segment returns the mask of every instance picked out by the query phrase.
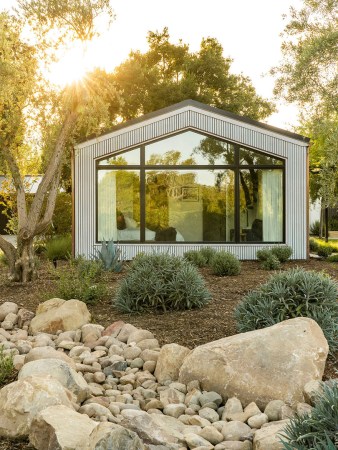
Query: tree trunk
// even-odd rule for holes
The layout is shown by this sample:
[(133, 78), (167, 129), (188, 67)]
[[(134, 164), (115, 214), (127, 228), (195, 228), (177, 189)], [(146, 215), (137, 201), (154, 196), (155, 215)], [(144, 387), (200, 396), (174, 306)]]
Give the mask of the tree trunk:
[(36, 276), (35, 263), (33, 243), (33, 239), (26, 240), (22, 240), (18, 238), (18, 242), (16, 252), (16, 256), (15, 261), (9, 264), (10, 271), (9, 275), (10, 281), (23, 282), (28, 282), (33, 280)]
[(24, 240), (18, 237), (17, 249), (11, 244), (7, 240), (4, 244), (4, 239), (0, 236), (0, 246), (2, 250), (5, 254), (8, 261), (9, 271), (8, 277), (10, 281), (17, 281), (23, 283), (34, 280), (36, 276), (34, 252), (33, 242), (33, 238)]

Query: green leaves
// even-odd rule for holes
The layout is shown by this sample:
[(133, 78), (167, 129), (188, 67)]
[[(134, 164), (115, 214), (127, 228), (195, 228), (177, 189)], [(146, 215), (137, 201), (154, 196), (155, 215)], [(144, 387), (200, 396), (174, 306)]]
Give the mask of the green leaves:
[(317, 1), (311, 0), (304, 0), (303, 8), (299, 10), (290, 7), (290, 20), (284, 31), (284, 41), (282, 45), (283, 61), (281, 65), (272, 69), (271, 73), (278, 76), (275, 87), (275, 93), (291, 102), (297, 102), (300, 106), (309, 108), (312, 113), (322, 111), (328, 113), (338, 111), (338, 77), (337, 73), (338, 47), (338, 38), (337, 23), (338, 7), (336, 1), (328, 0)]
[(234, 315), (239, 333), (267, 327), (284, 320), (302, 316), (314, 319), (322, 329), (332, 353), (338, 348), (338, 284), (326, 274), (296, 268), (283, 272), (276, 273), (264, 284), (254, 291), (249, 292), (235, 310)]
[(72, 39), (78, 39), (83, 41), (90, 40), (98, 34), (94, 24), (96, 18), (100, 15), (104, 13), (112, 20), (114, 16), (109, 0), (45, 0), (42, 2), (39, 0), (17, 0), (24, 17), (33, 25), (35, 31), (43, 35), (50, 32), (51, 29), (58, 29), (64, 37), (68, 36)]
[(162, 32), (149, 32), (148, 37), (149, 49), (146, 53), (132, 52), (129, 58), (115, 70), (115, 79), (123, 101), (120, 114), (125, 120), (168, 106), (186, 99), (194, 99), (213, 106), (221, 108), (259, 120), (265, 118), (274, 111), (274, 106), (268, 101), (257, 95), (251, 82), (246, 76), (230, 74), (231, 59), (223, 57), (223, 48), (215, 38), (206, 38), (202, 40), (200, 50), (194, 53), (190, 52), (188, 45), (181, 41), (177, 44), (171, 44), (168, 28), (164, 28)]
[(337, 443), (338, 411), (338, 384), (336, 380), (331, 380), (326, 383), (322, 383), (321, 391), (317, 397), (315, 404), (310, 414), (296, 415), (286, 427), (281, 435), (281, 440), (284, 449), (289, 450), (308, 450), (306, 449), (320, 450), (324, 449), (329, 450), (335, 450)]

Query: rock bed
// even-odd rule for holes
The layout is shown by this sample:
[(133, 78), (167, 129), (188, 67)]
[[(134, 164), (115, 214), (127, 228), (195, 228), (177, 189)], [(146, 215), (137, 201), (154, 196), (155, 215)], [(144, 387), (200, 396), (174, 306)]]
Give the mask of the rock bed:
[[(116, 322), (105, 329), (99, 325), (87, 323), (75, 330), (64, 331), (60, 329), (54, 333), (33, 332), (30, 325), (34, 314), (8, 301), (0, 306), (0, 341), (5, 353), (13, 355), (15, 368), (19, 370), (18, 381), (4, 387), (0, 393), (0, 435), (15, 438), (29, 436), (31, 443), (39, 450), (45, 450), (47, 443), (46, 436), (58, 443), (59, 448), (129, 450), (143, 449), (156, 450), (210, 449), (221, 450), (269, 450), (282, 448), (277, 435), (296, 412), (300, 414), (311, 410), (311, 397), (318, 386), (310, 385), (306, 390), (307, 403), (298, 403), (293, 410), (282, 401), (277, 399), (270, 402), (261, 410), (254, 401), (244, 406), (238, 398), (223, 398), (216, 392), (203, 391), (197, 379), (185, 384), (177, 382), (179, 366), (190, 350), (174, 343), (161, 347), (152, 333), (123, 322)], [(24, 398), (35, 408), (25, 405), (25, 417), (15, 417), (22, 406), (17, 397)]]

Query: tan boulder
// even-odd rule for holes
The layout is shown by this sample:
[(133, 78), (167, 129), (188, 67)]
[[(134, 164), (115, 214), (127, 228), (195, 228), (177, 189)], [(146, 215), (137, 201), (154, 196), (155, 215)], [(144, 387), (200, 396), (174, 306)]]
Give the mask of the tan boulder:
[(75, 370), (76, 364), (73, 359), (63, 352), (58, 351), (51, 347), (37, 347), (32, 349), (26, 354), (24, 362), (25, 364), (29, 362), (44, 359), (50, 359), (50, 358), (62, 360)]
[(73, 408), (73, 397), (72, 393), (63, 387), (60, 382), (48, 376), (49, 377), (29, 377), (9, 384), (2, 388), (0, 392), (0, 436), (3, 436), (18, 439), (28, 436), (32, 421), (41, 410), (53, 405), (63, 405), (69, 408)]
[(328, 350), (328, 345), (321, 329), (314, 320), (302, 317), (288, 320), (267, 328), (236, 335), (205, 344), (194, 349), (185, 359), (180, 370), (179, 381), (186, 384), (193, 380), (199, 380), (203, 390), (217, 392), (225, 399), (229, 397), (237, 397), (242, 403), (244, 407), (254, 401), (260, 408), (264, 408), (270, 400), (279, 399), (292, 406), (304, 400), (303, 388), (309, 381), (321, 379), (324, 371)]
[(190, 352), (189, 348), (173, 343), (171, 344), (167, 344), (162, 347), (160, 351), (155, 370), (154, 374), (158, 381), (162, 383), (169, 380), (174, 381), (178, 380), (179, 375), (179, 371), (184, 360)]
[(51, 358), (49, 359), (43, 359), (29, 362), (23, 366), (18, 375), (18, 380), (33, 376), (40, 376), (44, 377), (49, 375), (53, 378), (58, 380), (63, 386), (71, 391), (75, 396), (78, 403), (82, 403), (90, 394), (90, 390), (88, 385), (84, 378), (67, 364), (63, 361)]
[(85, 303), (74, 299), (66, 301), (59, 299), (53, 299), (39, 305), (36, 315), (32, 320), (30, 324), (30, 333), (33, 334), (40, 332), (44, 332), (54, 334), (59, 330), (63, 331), (76, 330), (80, 328), (84, 325), (90, 322), (90, 314)]
[(253, 450), (283, 450), (284, 448), (280, 440), (284, 429), (289, 422), (289, 420), (282, 420), (284, 421), (272, 422), (267, 424), (260, 429), (254, 433), (253, 446)]
[(55, 449), (62, 450), (70, 450), (83, 449), (87, 442), (92, 431), (97, 427), (97, 423), (85, 415), (80, 414), (69, 408), (62, 405), (48, 407), (43, 410), (36, 416), (32, 422), (29, 436), (30, 444), (34, 446), (37, 450)]
[(4, 302), (4, 303), (0, 305), (0, 322), (2, 322), (6, 317), (9, 313), (17, 314), (18, 310), (19, 309), (17, 304), (12, 302)]
[(77, 450), (139, 450), (144, 450), (145, 448), (142, 442), (136, 433), (113, 423), (102, 422), (93, 430), (89, 437), (86, 447)]

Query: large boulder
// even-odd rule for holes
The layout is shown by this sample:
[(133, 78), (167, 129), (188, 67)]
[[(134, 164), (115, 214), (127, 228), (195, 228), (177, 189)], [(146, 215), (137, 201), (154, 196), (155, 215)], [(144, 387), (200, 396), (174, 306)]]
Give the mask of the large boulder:
[(78, 450), (144, 450), (144, 446), (137, 434), (121, 426), (112, 423), (102, 422), (94, 429), (88, 439), (86, 447)]
[(25, 364), (29, 362), (38, 360), (47, 359), (57, 359), (63, 361), (67, 364), (74, 369), (76, 368), (76, 364), (73, 359), (63, 352), (58, 351), (51, 347), (37, 347), (31, 349), (25, 356), (24, 362)]
[[(166, 423), (166, 427), (163, 427), (162, 424), (155, 422), (157, 414), (149, 414), (143, 411), (131, 410), (123, 410), (121, 414), (123, 418), (121, 425), (126, 428), (136, 432), (141, 439), (148, 443), (156, 445), (162, 445), (178, 443), (177, 429), (172, 429)], [(179, 422), (178, 420), (168, 416), (162, 416), (168, 418), (171, 422), (175, 421), (175, 423)], [(179, 436), (183, 441), (183, 435), (179, 434)], [(183, 424), (179, 424), (183, 429)]]
[(51, 299), (40, 305), (37, 310), (36, 315), (32, 320), (30, 324), (30, 333), (33, 334), (40, 332), (44, 332), (54, 334), (59, 330), (63, 331), (76, 330), (80, 328), (84, 325), (90, 322), (90, 314), (85, 303), (74, 299), (66, 301), (61, 299)]
[(90, 389), (84, 378), (63, 361), (56, 359), (40, 359), (42, 360), (31, 361), (23, 366), (18, 375), (19, 380), (32, 376), (47, 376), (49, 375), (53, 378), (58, 380), (63, 386), (71, 391), (76, 397), (77, 403), (82, 403), (90, 394)]
[(171, 344), (167, 344), (162, 347), (157, 361), (155, 372), (154, 374), (159, 382), (162, 383), (166, 381), (176, 381), (178, 378), (180, 369), (184, 359), (190, 353), (190, 349), (186, 347), (173, 343)]
[(203, 390), (218, 392), (225, 400), (229, 397), (237, 397), (245, 406), (254, 401), (260, 408), (264, 408), (270, 400), (279, 399), (292, 406), (299, 402), (304, 402), (303, 388), (307, 382), (314, 380), (321, 380), (323, 374), (328, 353), (328, 345), (321, 329), (314, 320), (302, 317), (288, 320), (267, 328), (236, 335), (222, 339), (197, 347), (186, 357), (180, 370), (179, 381), (186, 384), (193, 380), (199, 380)]
[(88, 416), (80, 414), (69, 408), (60, 405), (49, 407), (43, 410), (36, 416), (32, 422), (29, 437), (30, 443), (38, 450), (54, 449), (63, 450), (79, 450), (84, 448), (88, 441), (90, 434), (97, 426), (97, 422), (91, 420)]
[(0, 436), (18, 439), (28, 436), (32, 421), (41, 410), (53, 405), (63, 405), (69, 408), (73, 408), (73, 397), (72, 393), (63, 387), (60, 382), (48, 376), (49, 377), (29, 377), (9, 384), (2, 388), (0, 392)]

